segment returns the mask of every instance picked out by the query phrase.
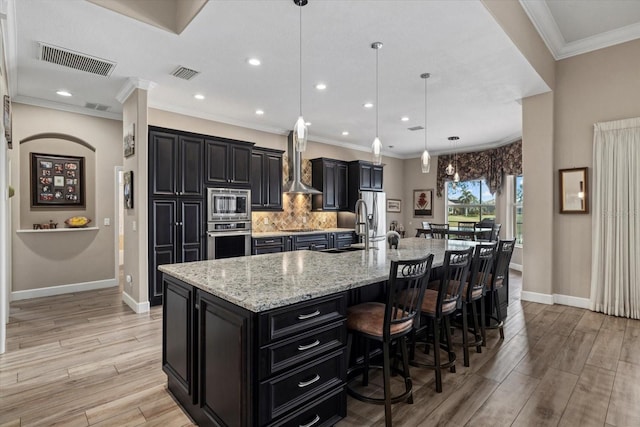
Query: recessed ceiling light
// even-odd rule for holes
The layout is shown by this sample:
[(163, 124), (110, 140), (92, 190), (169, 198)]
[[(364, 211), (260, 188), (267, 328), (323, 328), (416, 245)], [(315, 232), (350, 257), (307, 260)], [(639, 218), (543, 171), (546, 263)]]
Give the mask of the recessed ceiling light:
[(65, 90), (58, 90), (56, 93), (61, 96), (67, 97), (71, 97), (72, 95), (71, 93)]
[(205, 96), (201, 94), (195, 94), (194, 97), (195, 99), (200, 100), (204, 100), (205, 98)]
[(405, 122), (409, 121), (409, 117), (403, 116), (402, 118), (401, 116), (401, 121)]
[(348, 136), (349, 134), (349, 132), (347, 131), (343, 131), (342, 134), (344, 136)]
[(259, 59), (255, 58), (250, 58), (246, 61), (251, 65), (253, 66), (257, 66), (261, 65), (261, 61)]
[(264, 111), (260, 109), (259, 109), (255, 111), (255, 114), (258, 115), (264, 115)]
[(369, 102), (368, 102), (364, 104), (363, 105), (364, 108), (368, 108), (369, 109), (374, 107), (373, 103)]
[(324, 83), (320, 83), (316, 84), (315, 88), (318, 90), (325, 90), (327, 87), (328, 86)]

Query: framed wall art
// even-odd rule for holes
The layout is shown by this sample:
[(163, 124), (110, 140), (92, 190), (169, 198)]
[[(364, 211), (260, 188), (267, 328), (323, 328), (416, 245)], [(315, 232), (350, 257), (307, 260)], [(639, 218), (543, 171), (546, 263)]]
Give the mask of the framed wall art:
[(560, 198), (560, 213), (585, 214), (589, 213), (588, 173), (586, 166), (581, 168), (563, 169), (559, 170)]
[(129, 157), (135, 154), (135, 122), (132, 126), (132, 130), (125, 135), (123, 139), (124, 153), (124, 157)]
[(427, 189), (425, 190), (413, 190), (413, 203), (414, 217), (429, 217), (433, 216), (433, 189)]
[(393, 212), (400, 213), (401, 211), (401, 200), (397, 199), (387, 199), (387, 206), (386, 208), (387, 212)]
[(68, 156), (34, 153), (30, 153), (31, 159), (31, 207), (85, 207), (85, 184), (84, 157)]
[(123, 172), (123, 189), (124, 207), (127, 209), (133, 209), (134, 205), (133, 190), (133, 171)]
[(10, 97), (7, 95), (4, 96), (4, 101), (3, 106), (4, 104), (3, 115), (3, 121), (5, 136), (9, 149), (12, 149), (12, 123), (11, 102)]

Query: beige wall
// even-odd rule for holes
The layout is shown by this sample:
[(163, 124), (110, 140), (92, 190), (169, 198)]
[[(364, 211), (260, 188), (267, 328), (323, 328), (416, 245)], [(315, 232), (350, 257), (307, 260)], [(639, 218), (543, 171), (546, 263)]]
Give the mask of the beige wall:
[(556, 261), (554, 267), (555, 293), (586, 298), (590, 297), (591, 250), (592, 236), (591, 225), (592, 215), (577, 215), (559, 214), (559, 195), (557, 169), (589, 166), (589, 179), (593, 176), (592, 166), (593, 125), (598, 122), (608, 121), (640, 116), (640, 39), (619, 45), (558, 61), (556, 71), (555, 118), (554, 136), (556, 143), (554, 151), (554, 225), (553, 247)]
[[(12, 268), (13, 280), (12, 291), (19, 291), (68, 284), (113, 280), (115, 286), (114, 241), (114, 229), (103, 225), (104, 218), (110, 218), (113, 222), (115, 214), (115, 166), (121, 163), (121, 122), (20, 104), (13, 104), (13, 136), (14, 140), (12, 180), (16, 193), (12, 202), (12, 249), (13, 253)], [(83, 209), (41, 209), (37, 211), (30, 207), (29, 152), (86, 156), (87, 185), (86, 192), (87, 207)], [(31, 229), (33, 223), (47, 222), (52, 219), (62, 227), (64, 220), (75, 215), (87, 215), (100, 230), (90, 231), (47, 233), (15, 233), (19, 229)], [(40, 139), (20, 144), (18, 142), (35, 134), (60, 133), (81, 139), (95, 148), (95, 153), (74, 142), (57, 139)]]

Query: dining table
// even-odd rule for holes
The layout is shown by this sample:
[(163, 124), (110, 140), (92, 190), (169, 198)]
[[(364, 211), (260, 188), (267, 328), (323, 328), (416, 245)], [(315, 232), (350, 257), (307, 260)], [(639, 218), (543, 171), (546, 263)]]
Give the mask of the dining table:
[[(447, 229), (442, 228), (437, 228), (438, 232), (441, 232), (448, 235), (448, 237), (455, 236), (455, 238), (468, 237), (472, 237), (476, 240), (485, 236), (490, 236), (492, 229), (491, 227), (476, 227), (473, 229), (465, 227), (451, 226)], [(431, 236), (432, 232), (437, 229), (427, 228), (417, 228), (415, 237), (426, 236)]]

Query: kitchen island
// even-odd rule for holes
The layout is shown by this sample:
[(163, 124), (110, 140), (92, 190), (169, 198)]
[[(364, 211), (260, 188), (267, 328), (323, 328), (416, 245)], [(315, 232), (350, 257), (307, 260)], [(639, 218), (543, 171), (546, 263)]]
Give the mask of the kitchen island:
[(345, 350), (346, 338), (346, 309), (352, 293), (387, 280), (391, 260), (418, 258), (430, 253), (434, 254), (433, 266), (441, 266), (447, 249), (465, 249), (476, 244), (472, 242), (416, 238), (401, 239), (398, 249), (387, 249), (384, 241), (377, 243), (374, 249), (339, 252), (299, 251), (159, 266), (163, 276), (164, 299), (163, 314), (163, 368), (168, 376), (168, 387), (184, 409), (201, 425), (245, 426), (288, 425), (329, 426), (346, 415), (346, 395), (344, 391), (347, 367)]

